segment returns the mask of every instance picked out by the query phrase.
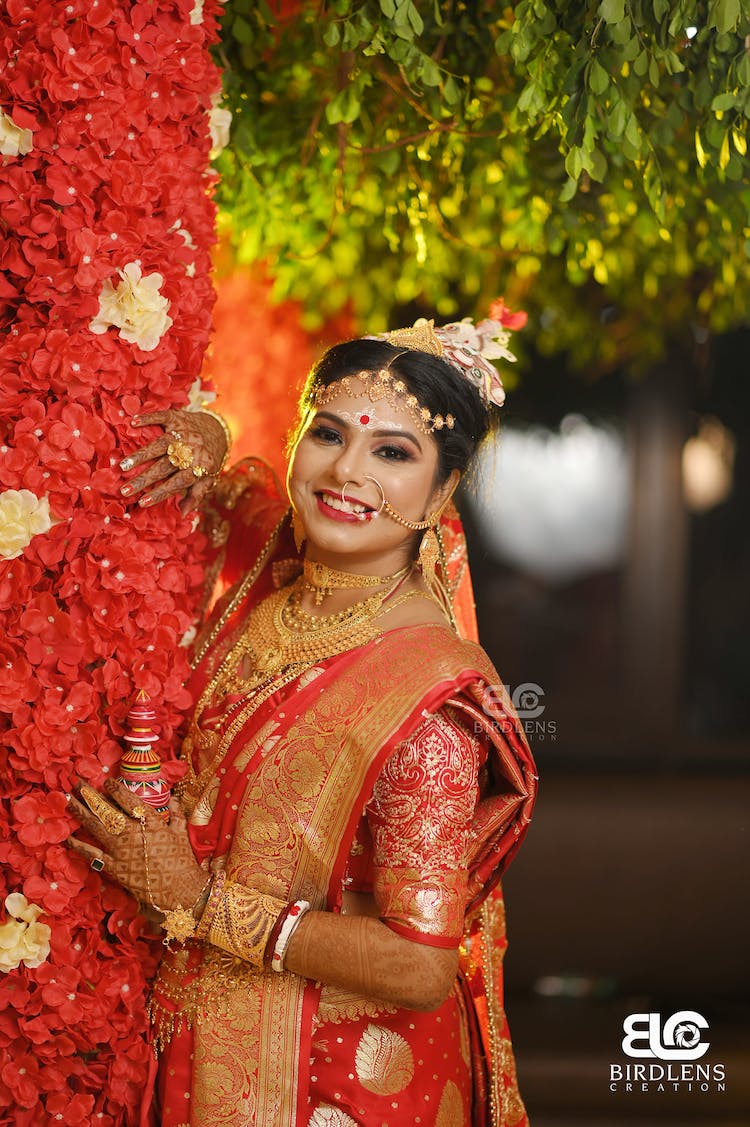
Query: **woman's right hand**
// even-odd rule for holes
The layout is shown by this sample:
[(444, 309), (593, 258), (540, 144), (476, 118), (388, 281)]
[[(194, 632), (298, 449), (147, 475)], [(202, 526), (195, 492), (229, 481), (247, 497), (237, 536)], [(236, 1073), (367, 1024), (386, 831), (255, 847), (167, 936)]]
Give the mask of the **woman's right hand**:
[[(218, 420), (206, 412), (173, 409), (151, 413), (134, 418), (131, 424), (136, 427), (158, 425), (164, 427), (165, 433), (123, 459), (119, 467), (126, 472), (140, 466), (147, 466), (123, 485), (120, 492), (128, 499), (137, 499), (140, 506), (145, 507), (155, 504), (173, 495), (183, 496), (179, 507), (183, 514), (197, 510), (214, 484), (228, 453), (226, 432)], [(182, 469), (175, 465), (180, 453), (186, 454), (191, 464)], [(196, 476), (192, 467), (202, 468), (206, 473)], [(172, 461), (168, 451), (172, 447)]]

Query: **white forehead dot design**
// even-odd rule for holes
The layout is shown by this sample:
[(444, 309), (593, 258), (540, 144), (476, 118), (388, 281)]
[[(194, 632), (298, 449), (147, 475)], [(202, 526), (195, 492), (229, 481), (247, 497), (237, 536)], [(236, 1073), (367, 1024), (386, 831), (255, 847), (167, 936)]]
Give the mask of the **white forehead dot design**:
[(365, 410), (365, 411), (354, 413), (346, 411), (338, 411), (339, 417), (349, 423), (362, 429), (371, 430), (378, 429), (399, 430), (403, 430), (403, 425), (398, 422), (390, 420), (386, 421), (381, 419), (372, 410)]

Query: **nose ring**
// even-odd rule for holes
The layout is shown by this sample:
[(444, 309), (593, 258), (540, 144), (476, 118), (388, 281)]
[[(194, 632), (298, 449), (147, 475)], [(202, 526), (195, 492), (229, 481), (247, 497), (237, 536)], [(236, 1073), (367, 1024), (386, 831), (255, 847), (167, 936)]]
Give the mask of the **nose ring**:
[(386, 502), (385, 494), (382, 486), (377, 479), (370, 475), (366, 475), (366, 480), (372, 481), (375, 485), (380, 494), (381, 499), (379, 507), (373, 512), (373, 516), (380, 514), (385, 506)]
[[(381, 501), (379, 507), (370, 513), (365, 513), (357, 514), (359, 520), (364, 521), (370, 519), (374, 519), (383, 509), (385, 505), (385, 496), (384, 491), (379, 481), (370, 475), (366, 475), (364, 480), (370, 480), (376, 485), (381, 497)], [(346, 493), (347, 487), (354, 482), (347, 480), (342, 487), (341, 494), (342, 501), (349, 503)]]
[[(344, 503), (350, 503), (346, 495), (346, 490), (349, 484), (354, 484), (354, 482), (347, 480), (344, 484), (341, 491), (341, 498)], [(361, 522), (367, 518), (367, 513), (362, 513), (358, 514), (354, 514)]]
[(355, 484), (352, 482), (347, 480), (344, 484), (341, 491), (341, 498), (344, 503), (349, 503), (346, 494), (346, 490), (349, 484)]

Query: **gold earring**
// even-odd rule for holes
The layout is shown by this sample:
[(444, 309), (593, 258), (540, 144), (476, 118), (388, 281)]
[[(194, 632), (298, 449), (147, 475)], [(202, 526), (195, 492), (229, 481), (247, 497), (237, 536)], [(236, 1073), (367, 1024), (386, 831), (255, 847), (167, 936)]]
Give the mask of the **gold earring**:
[(301, 552), (306, 536), (304, 526), (300, 517), (296, 510), (293, 509), (291, 522), (294, 541), (297, 551)]
[(430, 589), (434, 588), (436, 581), (436, 566), (440, 555), (438, 538), (436, 532), (436, 527), (433, 525), (425, 531), (421, 541), (418, 556), (421, 573), (426, 584)]

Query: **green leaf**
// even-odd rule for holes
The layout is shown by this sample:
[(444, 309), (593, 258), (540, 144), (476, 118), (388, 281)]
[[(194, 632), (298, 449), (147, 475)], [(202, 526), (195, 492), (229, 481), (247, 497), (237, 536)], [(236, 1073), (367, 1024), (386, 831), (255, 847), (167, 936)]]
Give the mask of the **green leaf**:
[(523, 89), (517, 101), (517, 108), (522, 113), (529, 113), (536, 99), (537, 89), (537, 83), (532, 79)]
[(588, 85), (593, 94), (599, 95), (603, 94), (610, 84), (610, 76), (601, 64), (595, 59), (591, 64), (588, 77)]
[(670, 10), (670, 5), (669, 0), (653, 0), (653, 7), (654, 17), (658, 23), (663, 22)]
[(423, 55), (421, 75), (422, 82), (427, 86), (436, 87), (440, 85), (441, 77), (441, 72), (430, 56)]
[(569, 151), (565, 159), (565, 168), (569, 176), (572, 180), (577, 181), (580, 176), (583, 169), (582, 156), (580, 148), (574, 146)]
[(424, 29), (424, 23), (414, 3), (408, 3), (408, 18), (415, 35), (421, 35)]
[(641, 143), (641, 139), (639, 126), (637, 118), (635, 114), (631, 113), (628, 119), (625, 131), (625, 139), (632, 145), (636, 152), (640, 151)]
[(507, 54), (510, 48), (512, 37), (512, 31), (509, 29), (499, 35), (495, 40), (494, 47), (496, 54), (503, 56)]
[(622, 136), (626, 127), (628, 118), (628, 109), (627, 104), (620, 100), (615, 106), (609, 116), (608, 123), (610, 135), (616, 138)]
[(394, 0), (380, 0), (380, 8), (383, 14), (387, 19), (391, 19), (394, 17), (396, 10), (396, 5)]
[(625, 0), (602, 0), (599, 9), (599, 15), (608, 23), (618, 23), (624, 19), (625, 13)]
[(648, 55), (646, 50), (642, 50), (636, 59), (633, 65), (633, 70), (636, 75), (640, 76), (644, 76), (648, 68)]
[[(578, 186), (577, 180), (573, 178), (569, 178), (566, 182), (559, 194), (558, 198), (560, 202), (565, 203), (570, 201), (576, 195)], [(750, 241), (749, 239), (746, 246), (750, 247)], [(748, 253), (748, 257), (750, 257), (750, 250)]]
[(736, 103), (736, 95), (730, 92), (726, 92), (716, 96), (711, 103), (711, 109), (715, 111), (725, 111), (733, 108)]
[(247, 20), (240, 16), (236, 16), (232, 24), (232, 33), (239, 43), (246, 44), (254, 43), (255, 38), (255, 34), (254, 30)]
[(338, 24), (333, 21), (326, 30), (323, 36), (323, 41), (330, 47), (334, 47), (340, 42), (340, 30)]
[(589, 155), (588, 166), (588, 170), (591, 178), (601, 183), (605, 178), (607, 173), (607, 163), (602, 153), (599, 149), (593, 149)]
[(459, 90), (457, 84), (452, 76), (448, 76), (443, 85), (443, 95), (446, 102), (450, 105), (455, 105), (459, 99)]
[(655, 58), (651, 57), (648, 68), (648, 72), (649, 80), (654, 87), (659, 86), (660, 74), (658, 64)]
[(740, 0), (717, 0), (714, 9), (713, 17), (715, 20), (715, 25), (720, 35), (734, 30), (739, 19), (741, 9)]
[(353, 85), (349, 85), (341, 91), (329, 104), (326, 109), (326, 118), (330, 124), (344, 123), (349, 125), (360, 115), (360, 103), (358, 91)]

